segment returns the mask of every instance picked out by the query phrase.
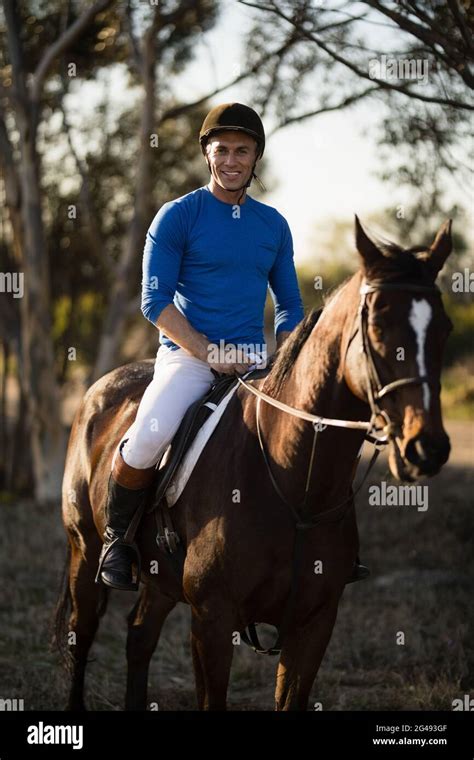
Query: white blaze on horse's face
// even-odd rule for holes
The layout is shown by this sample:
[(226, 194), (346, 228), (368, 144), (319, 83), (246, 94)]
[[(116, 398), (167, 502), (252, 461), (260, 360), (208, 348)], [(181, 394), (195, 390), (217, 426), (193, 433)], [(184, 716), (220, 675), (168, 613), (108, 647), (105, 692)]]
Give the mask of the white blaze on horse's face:
[[(415, 333), (417, 344), (417, 353), (416, 358), (420, 376), (426, 376), (425, 351), (425, 341), (428, 327), (432, 314), (432, 309), (428, 302), (424, 300), (413, 300), (409, 317), (409, 321)], [(425, 409), (428, 410), (430, 403), (430, 391), (428, 383), (423, 383), (423, 400)]]

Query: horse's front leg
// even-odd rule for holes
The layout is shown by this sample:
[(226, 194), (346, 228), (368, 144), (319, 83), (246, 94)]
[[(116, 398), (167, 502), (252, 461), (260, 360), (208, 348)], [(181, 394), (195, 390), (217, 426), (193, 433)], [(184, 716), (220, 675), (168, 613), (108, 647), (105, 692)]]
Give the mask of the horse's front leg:
[(235, 626), (234, 617), (230, 612), (226, 612), (221, 608), (218, 615), (212, 616), (207, 615), (203, 617), (193, 609), (192, 618), (191, 641), (198, 707), (201, 710), (225, 710), (228, 686), (233, 654), (233, 635)]
[(331, 636), (337, 616), (338, 599), (330, 598), (315, 614), (305, 626), (289, 631), (284, 641), (277, 671), (275, 698), (275, 710), (306, 710), (311, 689)]
[(128, 668), (126, 696), (125, 700), (126, 710), (138, 711), (147, 709), (147, 692), (148, 674), (150, 661), (159, 639), (162, 627), (168, 615), (176, 604), (175, 600), (165, 595), (157, 588), (148, 583), (143, 586), (138, 600), (128, 616), (127, 659)]

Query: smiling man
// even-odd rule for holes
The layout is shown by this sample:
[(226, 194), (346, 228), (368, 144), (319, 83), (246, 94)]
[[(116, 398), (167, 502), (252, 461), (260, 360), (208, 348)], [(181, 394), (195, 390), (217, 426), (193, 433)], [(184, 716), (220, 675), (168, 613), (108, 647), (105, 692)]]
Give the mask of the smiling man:
[(248, 196), (247, 189), (255, 176), (255, 168), (264, 151), (265, 137), (263, 125), (257, 113), (248, 106), (229, 102), (212, 109), (203, 123), (200, 134), (200, 144), (211, 175), (209, 184), (164, 205), (154, 218), (147, 233), (143, 261), (142, 312), (161, 332), (160, 345), (156, 358), (154, 375), (141, 400), (135, 420), (118, 445), (112, 465), (106, 510), (107, 522), (98, 578), (107, 585), (121, 589), (137, 588), (132, 579), (133, 550), (123, 540), (126, 529), (155, 475), (155, 466), (171, 441), (186, 411), (192, 403), (207, 392), (215, 379), (215, 373), (244, 373), (252, 365), (266, 362), (266, 349), (263, 329), (266, 294), (269, 287), (275, 306), (275, 333), (278, 347), (304, 316), (294, 264), (292, 238), (287, 222), (275, 209)]

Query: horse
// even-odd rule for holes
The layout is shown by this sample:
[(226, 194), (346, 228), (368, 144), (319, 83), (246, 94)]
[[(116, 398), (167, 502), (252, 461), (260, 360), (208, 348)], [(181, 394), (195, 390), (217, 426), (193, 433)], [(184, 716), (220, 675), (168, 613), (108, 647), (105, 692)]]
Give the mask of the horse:
[[(165, 619), (179, 600), (192, 607), (191, 644), (197, 703), (199, 710), (224, 710), (236, 636), (254, 621), (285, 627), (276, 675), (275, 710), (306, 710), (311, 689), (334, 628), (339, 602), (359, 551), (352, 483), (367, 432), (384, 431), (390, 451), (389, 464), (394, 478), (409, 481), (436, 474), (449, 458), (450, 441), (443, 427), (440, 403), (440, 380), (443, 347), (451, 327), (435, 279), (452, 249), (450, 220), (439, 229), (432, 246), (404, 249), (365, 230), (356, 216), (355, 237), (361, 267), (329, 297), (321, 313), (310, 311), (280, 348), (267, 376), (251, 384), (267, 398), (282, 403), (280, 408), (259, 399), (244, 386), (238, 388), (201, 455), (172, 512), (174, 525), (187, 551), (181, 582), (167, 564), (160, 561), (158, 575), (150, 570), (159, 558), (153, 514), (145, 513), (136, 537), (142, 559), (141, 592), (128, 617), (126, 710), (146, 710), (148, 668)], [(105, 375), (88, 390), (76, 414), (70, 434), (64, 474), (62, 517), (69, 544), (64, 584), (57, 607), (56, 642), (68, 651), (72, 670), (68, 709), (84, 710), (84, 682), (87, 656), (105, 607), (107, 590), (94, 582), (101, 547), (108, 476), (116, 446), (134, 418), (142, 395), (153, 374), (153, 359), (127, 364)], [(295, 537), (306, 525), (299, 551), (297, 584), (293, 573)], [(328, 415), (336, 425), (314, 427), (304, 415)], [(291, 615), (286, 614), (292, 596)]]

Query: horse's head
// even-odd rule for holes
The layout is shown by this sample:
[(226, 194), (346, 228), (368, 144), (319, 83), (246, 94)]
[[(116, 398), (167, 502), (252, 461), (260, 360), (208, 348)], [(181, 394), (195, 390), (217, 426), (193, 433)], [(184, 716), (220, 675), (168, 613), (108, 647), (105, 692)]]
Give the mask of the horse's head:
[(373, 415), (384, 421), (389, 434), (390, 448), (389, 462), (392, 473), (397, 478), (410, 481), (424, 475), (435, 475), (448, 459), (450, 448), (449, 439), (443, 427), (440, 403), (440, 379), (444, 344), (452, 326), (444, 310), (440, 293), (435, 284), (436, 278), (452, 248), (450, 220), (441, 227), (431, 247), (404, 250), (392, 243), (367, 235), (356, 216), (356, 243), (362, 262), (362, 280), (357, 328), (349, 345), (345, 372), (346, 382), (357, 396), (369, 402)]

